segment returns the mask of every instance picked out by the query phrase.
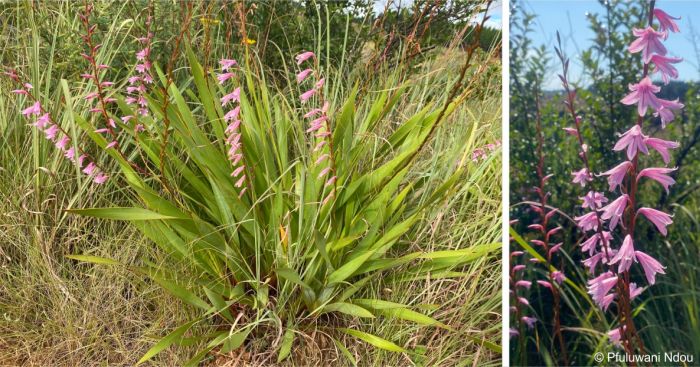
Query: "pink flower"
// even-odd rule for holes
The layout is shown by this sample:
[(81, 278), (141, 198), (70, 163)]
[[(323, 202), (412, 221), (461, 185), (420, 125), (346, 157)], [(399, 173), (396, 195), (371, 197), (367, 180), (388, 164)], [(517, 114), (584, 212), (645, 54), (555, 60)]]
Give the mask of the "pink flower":
[[(581, 245), (581, 251), (585, 252), (588, 251), (589, 255), (594, 255), (597, 251), (597, 247), (600, 242), (600, 234), (596, 233), (590, 237), (585, 241)], [(607, 230), (602, 232), (605, 243), (609, 243), (613, 236)]]
[(605, 175), (609, 176), (608, 179), (609, 187), (609, 191), (614, 191), (616, 187), (620, 185), (625, 177), (632, 164), (630, 161), (626, 161), (613, 168), (605, 172), (601, 173), (601, 175)]
[(56, 137), (58, 133), (60, 130), (57, 125), (53, 124), (48, 128), (45, 130), (44, 129), (45, 137), (47, 140), (51, 140), (53, 141)]
[(227, 112), (224, 117), (224, 121), (228, 122), (233, 120), (237, 120), (240, 113), (240, 106), (236, 106), (234, 109)]
[(219, 84), (224, 84), (226, 81), (234, 76), (234, 73), (229, 73), (231, 72), (217, 75), (217, 78), (219, 82)]
[(645, 288), (643, 287), (638, 287), (635, 282), (631, 282), (629, 285), (630, 296), (630, 300), (632, 300), (635, 298), (645, 290)]
[(305, 61), (311, 58), (313, 58), (315, 57), (314, 53), (310, 51), (306, 51), (299, 54), (295, 57), (297, 64), (299, 65)]
[(87, 175), (91, 175), (95, 172), (97, 168), (95, 164), (92, 162), (90, 162), (83, 170), (83, 172)]
[(658, 152), (662, 157), (665, 164), (668, 164), (670, 161), (670, 157), (668, 149), (677, 149), (680, 145), (678, 142), (668, 141), (656, 138), (645, 138), (645, 144)]
[(610, 220), (609, 229), (614, 229), (621, 218), (623, 214), (627, 204), (629, 198), (627, 194), (624, 194), (606, 206), (602, 208), (603, 212), (600, 219), (606, 220)]
[(232, 59), (221, 59), (219, 62), (223, 71), (226, 71), (235, 66), (237, 66), (237, 61)]
[(607, 335), (611, 342), (616, 345), (620, 345), (621, 341), (621, 329), (623, 328), (617, 328), (608, 332)]
[(48, 113), (46, 113), (39, 117), (33, 124), (36, 128), (42, 129), (46, 128), (51, 121)]
[(674, 115), (673, 110), (682, 109), (684, 106), (683, 104), (678, 102), (678, 99), (671, 101), (667, 100), (659, 99), (660, 106), (653, 115), (661, 118), (662, 128), (665, 128), (666, 124), (674, 119)]
[(593, 274), (595, 273), (595, 268), (599, 262), (603, 259), (603, 257), (604, 253), (600, 252), (582, 261), (583, 264), (588, 268), (590, 273)]
[(656, 54), (651, 57), (651, 61), (655, 66), (654, 73), (660, 72), (662, 77), (664, 84), (668, 84), (670, 82), (670, 78), (677, 79), (678, 77), (678, 71), (672, 64), (681, 62), (683, 60), (682, 58), (668, 57), (661, 55), (656, 55)]
[(319, 179), (323, 177), (330, 171), (330, 167), (328, 167), (324, 168), (319, 174), (318, 177)]
[(578, 183), (583, 187), (585, 187), (586, 183), (592, 181), (592, 178), (590, 174), (586, 168), (582, 168), (582, 169), (578, 171), (572, 172), (572, 176), (574, 176), (572, 183)]
[(328, 179), (324, 185), (324, 187), (332, 186), (336, 181), (337, 180), (337, 176), (332, 176), (332, 177)]
[(643, 268), (645, 273), (646, 278), (651, 285), (655, 284), (655, 277), (657, 273), (665, 274), (664, 268), (657, 260), (650, 256), (640, 251), (635, 251), (636, 258)]
[(564, 127), (565, 128), (561, 128), (568, 134), (577, 137), (579, 136), (578, 131), (576, 128)]
[(643, 177), (647, 177), (656, 181), (663, 186), (667, 193), (669, 192), (669, 187), (675, 183), (675, 180), (667, 174), (676, 170), (676, 168), (646, 168), (639, 172), (637, 176), (637, 180)]
[(519, 331), (513, 328), (510, 328), (509, 331), (509, 335), (511, 338), (514, 337), (519, 336)]
[(57, 148), (61, 150), (65, 150), (68, 145), (69, 145), (70, 141), (69, 137), (68, 136), (64, 136), (55, 144), (56, 148)]
[(522, 318), (521, 316), (521, 321), (527, 325), (528, 329), (533, 329), (535, 324), (538, 320), (535, 318), (524, 316)]
[(628, 47), (628, 51), (631, 53), (636, 53), (642, 51), (642, 55), (644, 63), (649, 63), (653, 53), (664, 55), (668, 52), (667, 51), (661, 40), (667, 37), (665, 32), (658, 32), (651, 27), (648, 27), (644, 29), (633, 28), (633, 33), (636, 38)]
[(308, 68), (300, 72), (296, 75), (296, 79), (298, 83), (300, 83), (304, 81), (308, 76), (308, 75), (312, 73), (312, 69)]
[(643, 207), (637, 210), (637, 215), (642, 214), (650, 221), (654, 224), (661, 234), (665, 236), (667, 235), (667, 226), (673, 223), (672, 218), (669, 214), (663, 212), (655, 209)]
[(109, 149), (114, 148), (116, 147), (118, 143), (115, 141), (111, 141), (113, 142), (108, 143), (105, 148), (105, 149)]
[(633, 261), (636, 261), (635, 253), (632, 239), (630, 235), (626, 235), (622, 245), (616, 255), (610, 260), (610, 264), (614, 264), (619, 262), (618, 269), (618, 274), (626, 271), (630, 268)]
[(100, 173), (94, 177), (93, 182), (96, 184), (102, 184), (107, 181), (107, 180), (109, 176), (103, 173)]
[(628, 105), (638, 104), (638, 113), (640, 116), (644, 116), (648, 107), (652, 107), (653, 109), (657, 110), (662, 106), (655, 94), (660, 91), (660, 87), (654, 85), (649, 77), (647, 76), (638, 83), (629, 85), (630, 93), (621, 100), (621, 103)]
[(315, 84), (315, 88), (318, 89), (322, 88), (325, 83), (325, 78), (320, 78)]
[(532, 283), (530, 281), (524, 280), (520, 280), (516, 282), (515, 281), (515, 286), (529, 289), (530, 288)]
[(590, 212), (588, 213), (574, 218), (577, 222), (578, 227), (579, 227), (585, 231), (593, 230), (597, 230), (598, 226), (598, 220), (595, 212)]
[(33, 105), (25, 109), (20, 112), (25, 116), (34, 115), (38, 115), (40, 114), (42, 110), (41, 103), (37, 100)]
[(240, 87), (237, 87), (234, 91), (228, 94), (223, 96), (221, 99), (221, 105), (224, 106), (230, 102), (230, 101), (234, 101), (240, 103)]
[(309, 99), (316, 93), (316, 89), (312, 89), (305, 92), (300, 96), (301, 102), (305, 102)]
[(76, 151), (74, 147), (71, 147), (64, 152), (64, 156), (71, 161), (73, 161), (74, 160)]
[(552, 273), (552, 277), (557, 283), (561, 284), (566, 278), (562, 271), (555, 271), (553, 272)]
[(146, 59), (145, 58), (150, 54), (150, 49), (147, 47), (143, 49), (136, 53), (136, 59), (141, 61)]
[(606, 299), (611, 289), (617, 284), (618, 278), (613, 272), (608, 271), (595, 278), (588, 281), (588, 293), (591, 294), (593, 300), (597, 304), (605, 309), (609, 304), (612, 300)]
[(582, 206), (585, 210), (585, 208), (596, 209), (600, 207), (604, 203), (608, 202), (608, 200), (603, 193), (593, 191), (589, 191), (585, 196), (580, 198), (583, 202)]
[(550, 282), (542, 280), (537, 280), (537, 283), (541, 286), (545, 287), (551, 290), (552, 288), (552, 284)]
[(669, 30), (675, 33), (679, 33), (679, 26), (673, 21), (681, 19), (680, 17), (673, 17), (669, 15), (661, 9), (656, 8), (653, 12), (659, 23), (659, 31), (665, 32)]
[(639, 151), (645, 154), (649, 154), (646, 146), (644, 143), (646, 136), (642, 132), (640, 126), (635, 124), (634, 126), (627, 131), (621, 135), (621, 137), (618, 141), (613, 148), (614, 151), (620, 151), (626, 148), (627, 150), (627, 156), (629, 160), (632, 160), (637, 153)]

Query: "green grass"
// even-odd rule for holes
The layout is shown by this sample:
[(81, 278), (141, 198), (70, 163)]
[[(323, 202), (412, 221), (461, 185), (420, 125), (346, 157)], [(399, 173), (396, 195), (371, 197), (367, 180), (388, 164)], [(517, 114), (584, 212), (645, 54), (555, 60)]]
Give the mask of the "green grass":
[[(103, 186), (93, 186), (21, 117), (22, 99), (9, 94), (9, 83), (3, 78), (0, 93), (0, 299), (0, 364), (49, 365), (134, 364), (167, 333), (203, 314), (164, 289), (161, 277), (135, 266), (151, 268), (189, 287), (203, 280), (201, 268), (189, 255), (177, 259), (159, 235), (150, 242), (136, 226), (126, 222), (72, 215), (64, 209), (143, 206), (153, 210), (163, 209), (133, 192), (134, 181), (126, 182), (115, 159), (103, 154), (101, 162), (116, 177)], [(352, 299), (376, 299), (400, 303), (449, 327), (425, 326), (373, 310), (377, 318), (360, 318), (335, 311), (316, 316), (314, 310), (326, 306), (313, 298), (311, 308), (292, 283), (281, 286), (273, 302), (258, 302), (268, 291), (265, 277), (280, 267), (276, 248), (261, 243), (279, 245), (278, 226), (268, 219), (280, 217), (272, 200), (249, 206), (254, 215), (242, 218), (256, 223), (249, 233), (254, 244), (254, 271), (244, 275), (254, 294), (240, 303), (251, 305), (244, 324), (252, 329), (242, 348), (223, 354), (217, 346), (205, 356), (216, 364), (235, 364), (236, 360), (265, 366), (275, 364), (287, 335), (295, 335), (291, 355), (283, 364), (302, 365), (321, 363), (372, 365), (500, 365), (500, 250), (443, 267), (438, 260), (413, 261), (360, 281), (360, 277), (342, 277), (359, 285)], [(420, 215), (387, 252), (386, 258), (468, 249), (500, 242), (500, 151), (496, 151), (483, 161), (471, 162), (471, 150), (500, 139), (500, 83), (481, 76), (469, 88), (480, 95), (464, 101), (444, 119), (410, 165), (402, 182), (415, 184), (404, 206)], [(432, 113), (442, 108), (460, 67), (443, 61), (464, 56), (458, 51), (440, 49), (413, 69), (381, 70), (364, 82), (355, 105), (346, 103), (353, 86), (365, 76), (361, 66), (338, 70), (328, 65), (332, 110), (339, 114), (343, 105), (351, 106), (358, 118), (348, 120), (360, 134), (351, 135), (340, 152), (348, 181), (357, 174), (372, 171), (415, 143), (390, 136), (427, 105)], [(32, 82), (65, 128), (78, 135), (96, 120), (83, 121), (85, 105), (78, 97), (92, 88), (75, 77), (80, 68), (64, 67), (56, 57), (72, 47), (43, 32), (35, 17), (56, 17), (54, 35), (76, 31), (70, 7), (58, 7), (55, 13), (39, 7), (36, 13), (20, 5), (2, 8), (14, 17), (17, 27), (2, 34), (3, 49)], [(285, 81), (265, 86), (265, 71), (250, 73), (245, 122), (272, 129), (273, 134), (252, 130), (248, 139), (259, 139), (260, 157), (271, 153), (264, 170), (280, 164), (282, 173), (304, 168), (307, 148), (293, 82)], [(201, 177), (212, 179), (212, 186), (231, 185), (228, 179), (218, 183), (200, 157), (188, 155), (198, 149), (177, 135), (185, 126), (192, 131), (200, 128), (215, 142), (218, 131), (209, 128), (200, 103), (220, 92), (196, 89), (189, 68), (202, 52), (198, 49), (189, 61), (183, 56), (172, 88), (177, 88), (190, 103), (170, 105), (178, 110), (173, 141), (166, 154), (173, 162), (180, 158)], [(318, 291), (328, 281), (337, 297), (347, 286), (334, 281), (304, 227), (288, 229), (297, 252), (286, 262)], [(189, 200), (196, 194), (178, 169), (166, 166), (165, 176), (183, 197), (173, 197), (153, 179), (145, 183), (188, 215), (199, 215), (227, 236), (239, 222), (222, 220), (223, 207), (211, 208)], [(181, 340), (182, 346), (166, 348), (154, 358), (158, 365), (180, 365), (205, 347), (210, 338)], [(107, 63), (123, 55), (123, 35), (131, 30), (116, 13), (106, 26), (108, 37), (99, 57)], [(253, 191), (265, 198), (269, 188), (292, 194), (303, 169), (297, 176), (259, 171)], [(383, 92), (394, 96), (401, 81), (409, 86), (371, 129), (362, 130), (363, 117), (370, 116)], [(199, 322), (186, 336), (221, 333), (221, 327), (231, 329), (231, 321), (218, 317)], [(373, 348), (350, 328), (389, 340), (408, 352), (398, 353)], [(372, 207), (385, 199), (370, 191), (336, 218)], [(78, 262), (66, 257), (77, 254), (110, 259), (128, 267)], [(124, 145), (144, 154), (159, 136), (148, 142), (123, 141)], [(444, 196), (431, 195), (456, 171), (460, 174)], [(330, 261), (340, 267), (355, 255), (351, 251), (334, 254)], [(388, 230), (407, 218), (400, 212), (380, 225)], [(334, 224), (328, 227), (330, 236), (346, 233), (347, 229)], [(272, 141), (289, 143), (290, 149), (270, 148)], [(301, 207), (294, 201), (286, 204), (293, 216)], [(478, 63), (491, 64), (490, 55), (478, 55)], [(309, 217), (324, 224), (324, 210)], [(196, 120), (181, 118), (190, 108)], [(127, 70), (119, 70), (115, 80), (125, 77)], [(387, 147), (386, 138), (402, 144)], [(247, 262), (252, 257), (242, 256), (235, 261)], [(313, 191), (302, 195), (318, 200)], [(205, 297), (195, 285), (193, 293)], [(87, 135), (80, 142), (90, 144)], [(360, 159), (352, 161), (349, 152)]]

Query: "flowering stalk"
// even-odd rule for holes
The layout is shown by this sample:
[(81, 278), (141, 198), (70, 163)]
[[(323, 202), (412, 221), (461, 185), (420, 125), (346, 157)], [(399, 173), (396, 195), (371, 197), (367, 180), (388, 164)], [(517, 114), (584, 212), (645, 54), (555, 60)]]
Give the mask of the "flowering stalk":
[(299, 72), (296, 76), (297, 83), (301, 85), (306, 80), (312, 75), (313, 84), (312, 88), (301, 94), (300, 99), (303, 104), (309, 101), (314, 95), (318, 95), (318, 98), (322, 107), (312, 109), (305, 114), (303, 118), (312, 119), (309, 127), (306, 132), (314, 135), (315, 145), (313, 152), (317, 154), (314, 164), (317, 166), (322, 167), (318, 179), (325, 179), (324, 190), (328, 187), (332, 187), (321, 203), (322, 206), (329, 202), (335, 195), (337, 187), (336, 183), (337, 175), (335, 160), (333, 152), (332, 132), (329, 118), (327, 114), (329, 106), (329, 102), (324, 99), (323, 87), (326, 79), (322, 78), (318, 70), (317, 60), (313, 52), (305, 51), (296, 56), (297, 65), (301, 65), (308, 60), (315, 60), (315, 67), (307, 68)]
[[(538, 320), (536, 318), (527, 316), (524, 309), (529, 306), (529, 301), (518, 292), (522, 289), (529, 290), (533, 282), (523, 279), (521, 275), (527, 266), (522, 263), (517, 265), (513, 258), (520, 258), (524, 257), (524, 251), (512, 251), (510, 257), (509, 292), (512, 298), (510, 312), (514, 314), (513, 319), (518, 327), (510, 327), (509, 334), (511, 338), (517, 336), (521, 352), (525, 350), (525, 341), (524, 332), (526, 328), (532, 330)], [(517, 222), (517, 219), (510, 222), (511, 226)], [(523, 359), (527, 353), (520, 353)], [(525, 361), (521, 360), (521, 365), (526, 365)]]
[[(136, 54), (137, 65), (135, 67), (136, 74), (128, 78), (127, 97), (124, 101), (135, 108), (136, 115), (123, 116), (121, 120), (125, 123), (137, 116), (148, 116), (149, 112), (145, 96), (147, 89), (147, 85), (152, 84), (154, 80), (151, 74), (151, 69), (152, 65), (150, 60), (151, 46), (153, 35), (151, 31), (152, 15), (148, 15), (146, 22), (146, 36), (137, 39), (142, 48)], [(138, 122), (134, 127), (135, 132), (140, 132), (144, 130), (144, 125)]]
[[(590, 281), (588, 288), (595, 302), (605, 311), (617, 297), (620, 327), (610, 331), (608, 335), (613, 342), (621, 344), (630, 353), (634, 351), (633, 341), (636, 336), (638, 348), (643, 351), (644, 346), (636, 331), (631, 312), (631, 301), (645, 290), (630, 282), (630, 269), (635, 262), (640, 264), (650, 285), (654, 285), (656, 273), (664, 274), (664, 267), (654, 258), (635, 248), (634, 232), (636, 221), (640, 214), (653, 223), (662, 235), (667, 235), (667, 226), (672, 223), (671, 216), (652, 208), (637, 208), (637, 194), (639, 181), (645, 178), (657, 181), (667, 190), (675, 182), (668, 174), (676, 169), (663, 167), (640, 169), (639, 161), (640, 153), (648, 155), (650, 148), (658, 152), (667, 166), (670, 160), (668, 149), (678, 148), (678, 143), (647, 136), (643, 132), (644, 117), (650, 108), (655, 110), (654, 116), (659, 118), (663, 129), (674, 117), (674, 111), (683, 108), (682, 103), (657, 98), (655, 94), (660, 91), (660, 87), (654, 85), (649, 77), (650, 65), (654, 65), (653, 73), (661, 73), (664, 83), (678, 76), (677, 70), (671, 64), (682, 60), (665, 56), (667, 51), (662, 42), (668, 35), (668, 31), (679, 32), (675, 19), (659, 9), (654, 9), (655, 1), (650, 1), (648, 25), (645, 29), (633, 29), (636, 39), (627, 47), (630, 53), (641, 53), (644, 64), (641, 82), (629, 85), (630, 93), (620, 101), (627, 105), (637, 105), (638, 122), (622, 135), (613, 148), (614, 151), (626, 151), (627, 160), (600, 175), (608, 176), (609, 190), (614, 193), (618, 187), (621, 195), (605, 206), (602, 194), (591, 191), (584, 199), (584, 207), (589, 207), (594, 211), (576, 219), (584, 232), (593, 230), (598, 232), (583, 243), (583, 249), (592, 256), (584, 262), (594, 275), (597, 263), (602, 262), (604, 272)], [(581, 119), (576, 116), (573, 104), (573, 93), (569, 89), (564, 75), (563, 79), (568, 95), (567, 106), (576, 123), (576, 129), (568, 128), (569, 133), (578, 137), (582, 150), (580, 155), (588, 168), (585, 145), (581, 137), (580, 124)], [(618, 224), (621, 224), (623, 240), (621, 245), (617, 250), (607, 247)], [(605, 256), (598, 253), (598, 246), (601, 242), (605, 250)], [(569, 62), (557, 51), (564, 65), (565, 72)], [(605, 232), (601, 229), (606, 221), (610, 232)], [(655, 18), (659, 21), (658, 30), (653, 27)], [(609, 293), (617, 285), (617, 294)]]
[(33, 86), (29, 83), (23, 82), (14, 70), (10, 70), (2, 73), (22, 86), (12, 92), (19, 95), (25, 95), (33, 102), (32, 105), (22, 110), (22, 114), (29, 119), (35, 119), (31, 125), (44, 133), (46, 139), (54, 143), (55, 147), (63, 153), (64, 157), (78, 166), (84, 174), (90, 176), (95, 184), (101, 184), (107, 181), (109, 176), (98, 165), (80, 146), (73, 145), (68, 133), (58, 124), (55, 121), (37, 98), (32, 93)]
[[(221, 98), (221, 104), (223, 108), (231, 104), (231, 109), (224, 116), (224, 121), (228, 123), (225, 133), (227, 134), (226, 142), (229, 147), (227, 155), (231, 163), (234, 168), (231, 175), (236, 181), (234, 185), (239, 191), (239, 199), (246, 192), (247, 188), (244, 184), (247, 178), (242, 137), (240, 129), (241, 124), (240, 113), (240, 95), (241, 91), (239, 86), (232, 91)], [(221, 73), (216, 76), (220, 84), (224, 84), (231, 79), (236, 79), (236, 75), (233, 70), (238, 66), (236, 60), (230, 59), (220, 59)]]

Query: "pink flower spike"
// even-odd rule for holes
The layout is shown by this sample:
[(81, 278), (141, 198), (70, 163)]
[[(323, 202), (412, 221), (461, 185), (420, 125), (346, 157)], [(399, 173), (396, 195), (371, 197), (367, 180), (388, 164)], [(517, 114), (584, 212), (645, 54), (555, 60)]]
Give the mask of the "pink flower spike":
[(613, 148), (614, 151), (619, 151), (627, 149), (627, 156), (629, 160), (632, 160), (638, 151), (648, 155), (648, 149), (644, 143), (646, 136), (642, 132), (640, 126), (635, 124), (634, 126), (627, 131), (621, 135), (621, 137), (618, 141)]
[(221, 59), (219, 62), (223, 71), (226, 71), (237, 65), (237, 61), (233, 59)]
[(316, 108), (308, 112), (302, 117), (307, 118), (313, 117), (318, 114), (322, 112), (321, 109)]
[(303, 93), (300, 97), (300, 99), (302, 103), (307, 101), (309, 99), (316, 93), (316, 89), (312, 89)]
[(647, 177), (656, 181), (663, 186), (667, 193), (669, 192), (669, 187), (675, 183), (675, 180), (671, 177), (667, 175), (678, 168), (646, 168), (639, 172), (637, 176), (637, 181), (643, 177)]
[(667, 165), (670, 161), (670, 157), (668, 149), (677, 149), (680, 145), (678, 142), (668, 141), (656, 138), (645, 138), (645, 144), (655, 150), (661, 155), (664, 162)]
[(674, 20), (680, 20), (680, 17), (673, 17), (669, 15), (661, 9), (656, 8), (653, 12), (655, 16), (659, 23), (659, 30), (663, 32), (670, 31), (675, 33), (679, 33), (679, 28)]
[(308, 68), (300, 72), (296, 75), (296, 79), (298, 83), (300, 83), (304, 81), (312, 72), (312, 69)]
[(610, 230), (614, 229), (621, 218), (626, 208), (629, 198), (627, 194), (624, 194), (606, 206), (600, 209), (604, 212), (601, 214), (601, 219), (606, 220), (610, 220), (609, 226)]
[(652, 54), (666, 55), (667, 51), (661, 40), (667, 38), (667, 32), (659, 32), (650, 27), (643, 29), (634, 28), (633, 31), (634, 36), (637, 37), (628, 47), (628, 51), (631, 53), (637, 53), (641, 51), (643, 60), (645, 64), (649, 64)]
[(295, 57), (297, 64), (298, 65), (299, 65), (305, 61), (307, 60), (315, 57), (315, 55), (314, 53), (310, 51), (306, 51), (299, 54)]
[(638, 83), (629, 85), (630, 93), (621, 100), (620, 102), (626, 105), (630, 105), (637, 104), (638, 112), (639, 116), (644, 116), (648, 107), (652, 107), (653, 109), (657, 110), (662, 106), (655, 94), (660, 91), (660, 87), (654, 85), (649, 77), (647, 76)]
[(56, 137), (60, 129), (59, 129), (57, 125), (53, 124), (48, 128), (45, 130), (44, 131), (46, 140), (51, 140), (51, 141), (55, 140)]
[(585, 187), (586, 183), (592, 181), (592, 178), (590, 174), (586, 168), (582, 168), (582, 169), (578, 171), (572, 172), (572, 176), (574, 176), (573, 180), (571, 181), (574, 183), (578, 183), (582, 186), (580, 187)]
[(661, 274), (665, 274), (664, 268), (657, 260), (643, 252), (639, 251), (635, 251), (636, 258), (643, 268), (647, 279), (650, 285), (655, 284), (655, 277), (657, 273)]
[(28, 95), (28, 92), (26, 90), (22, 89), (18, 89), (16, 90), (12, 90), (11, 93), (22, 95)]
[(637, 213), (645, 216), (649, 221), (653, 223), (661, 234), (665, 236), (667, 235), (667, 226), (673, 223), (670, 215), (664, 212), (655, 209), (643, 207), (638, 209)]
[(618, 273), (626, 272), (630, 268), (632, 263), (637, 261), (634, 248), (633, 241), (630, 235), (626, 235), (622, 245), (619, 250), (617, 254), (611, 259), (610, 264), (614, 264), (619, 262), (618, 269)]
[(609, 191), (613, 192), (615, 188), (621, 184), (628, 171), (632, 165), (631, 161), (626, 161), (613, 168), (605, 172), (601, 173), (601, 175), (608, 175)]
[(37, 100), (33, 105), (25, 109), (20, 112), (25, 116), (34, 115), (38, 115), (40, 114), (42, 110), (41, 103)]
[(102, 184), (107, 181), (107, 180), (109, 176), (103, 173), (99, 173), (98, 176), (97, 174), (93, 180), (93, 182), (96, 184)]
[(82, 75), (81, 73), (81, 77), (85, 79), (94, 79), (94, 75), (92, 74), (87, 73), (83, 73)]
[(219, 84), (224, 84), (226, 81), (234, 76), (234, 74), (229, 72), (230, 73), (226, 73), (217, 75), (217, 77)]
[(655, 54), (651, 57), (651, 61), (655, 66), (654, 73), (660, 72), (664, 83), (664, 84), (668, 84), (671, 78), (676, 79), (678, 78), (678, 71), (672, 64), (678, 63), (684, 60), (682, 58), (670, 57)]

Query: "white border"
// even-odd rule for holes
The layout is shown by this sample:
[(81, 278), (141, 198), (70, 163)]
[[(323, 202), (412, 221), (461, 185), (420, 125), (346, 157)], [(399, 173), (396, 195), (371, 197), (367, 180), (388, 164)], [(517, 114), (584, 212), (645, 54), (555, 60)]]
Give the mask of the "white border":
[(509, 332), (510, 319), (509, 302), (509, 283), (508, 279), (509, 273), (509, 242), (510, 237), (509, 232), (509, 153), (510, 149), (509, 122), (509, 52), (509, 35), (510, 7), (509, 0), (503, 0), (501, 8), (502, 10), (502, 47), (502, 127), (501, 131), (502, 137), (502, 341), (501, 345), (502, 349), (502, 366), (506, 367), (510, 365), (509, 353), (509, 343), (510, 339)]

